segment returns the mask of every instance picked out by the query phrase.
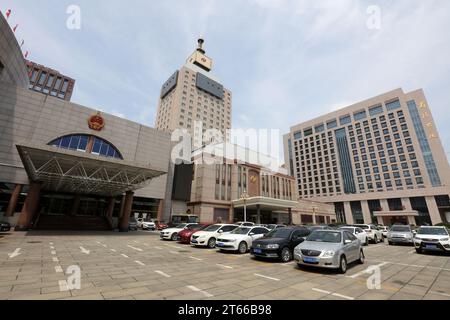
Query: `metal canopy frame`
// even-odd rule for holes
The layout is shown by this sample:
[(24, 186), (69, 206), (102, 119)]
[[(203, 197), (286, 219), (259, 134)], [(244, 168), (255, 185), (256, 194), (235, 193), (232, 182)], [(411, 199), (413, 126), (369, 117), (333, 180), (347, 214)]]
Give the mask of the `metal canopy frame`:
[(38, 147), (26, 145), (16, 145), (26, 171), (31, 181), (43, 183), (43, 190), (49, 191), (98, 195), (107, 196), (117, 196), (129, 191), (134, 191), (143, 188), (153, 179), (167, 173), (161, 170), (157, 170), (150, 167), (140, 166), (126, 161), (109, 158), (103, 158), (93, 155), (84, 154), (80, 152), (56, 149), (48, 146), (42, 147)]

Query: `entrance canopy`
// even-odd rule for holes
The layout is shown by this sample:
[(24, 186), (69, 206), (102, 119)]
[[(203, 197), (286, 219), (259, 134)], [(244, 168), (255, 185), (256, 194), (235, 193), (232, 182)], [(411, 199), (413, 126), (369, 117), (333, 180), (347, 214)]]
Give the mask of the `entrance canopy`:
[(111, 158), (102, 157), (75, 151), (60, 149), (50, 146), (37, 146), (29, 144), (21, 144), (16, 146), (23, 163), (26, 171), (31, 181), (43, 183), (43, 189), (49, 191), (88, 194), (107, 196), (117, 196), (129, 191), (140, 189), (146, 186), (150, 180), (167, 173), (165, 171), (127, 161)]
[(249, 198), (245, 201), (241, 199), (236, 200), (232, 201), (234, 208), (243, 208), (245, 204), (248, 209), (256, 208), (258, 204), (262, 210), (275, 211), (281, 211), (289, 209), (293, 209), (298, 203), (294, 201), (279, 199), (263, 197), (253, 197)]

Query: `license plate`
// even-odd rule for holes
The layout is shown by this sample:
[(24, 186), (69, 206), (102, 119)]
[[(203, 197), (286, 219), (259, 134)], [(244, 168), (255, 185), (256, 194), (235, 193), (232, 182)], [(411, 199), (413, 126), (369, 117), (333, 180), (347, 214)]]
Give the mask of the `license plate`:
[(306, 257), (302, 260), (304, 260), (304, 262), (309, 263), (316, 263), (318, 260), (316, 258), (312, 258)]
[(426, 245), (425, 248), (430, 249), (435, 249), (438, 247), (435, 245)]
[(217, 243), (217, 246), (220, 247), (224, 247), (224, 244), (222, 243)]
[(196, 240), (192, 240), (191, 243), (195, 243), (194, 244), (199, 242)]
[(254, 253), (256, 253), (261, 254), (262, 252), (262, 250), (260, 249), (254, 249)]

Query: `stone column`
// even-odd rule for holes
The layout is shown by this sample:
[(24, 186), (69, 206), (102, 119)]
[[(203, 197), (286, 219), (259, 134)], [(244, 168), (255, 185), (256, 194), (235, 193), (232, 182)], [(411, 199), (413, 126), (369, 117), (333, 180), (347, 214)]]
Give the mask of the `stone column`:
[(354, 221), (351, 207), (350, 202), (344, 202), (344, 207), (346, 222), (348, 224), (354, 224)]
[(432, 196), (428, 196), (430, 197), (425, 197), (428, 209), (432, 224), (435, 225), (443, 222), (438, 208), (434, 197)]
[(36, 182), (31, 183), (29, 191), (24, 204), (18, 220), (17, 224), (15, 228), (16, 231), (26, 231), (30, 228), (30, 224), (34, 216), (37, 212), (40, 198), (41, 184)]
[(377, 217), (378, 224), (383, 225), (384, 225), (384, 222), (383, 217), (379, 217), (381, 216)]
[(292, 208), (288, 208), (289, 221), (289, 225), (292, 225), (293, 223)]
[(389, 205), (387, 199), (380, 199), (380, 203), (382, 211), (390, 211)]
[(408, 224), (411, 225), (416, 225), (416, 221), (414, 216), (407, 216), (408, 220)]
[(80, 194), (76, 194), (74, 197), (71, 208), (70, 215), (71, 216), (76, 216), (78, 212), (79, 207), (81, 198), (81, 196)]
[(108, 203), (107, 211), (106, 213), (106, 217), (111, 220), (113, 216), (116, 200), (116, 198), (114, 197), (110, 197)]
[(229, 210), (229, 219), (230, 219), (229, 223), (233, 224), (234, 222), (234, 209), (232, 205), (231, 206)]
[[(158, 221), (162, 221), (163, 219), (164, 200), (159, 200), (158, 208), (157, 213), (157, 217), (156, 217)], [(194, 214), (195, 214), (195, 206), (194, 208), (194, 212), (191, 213)]]
[(119, 223), (119, 231), (122, 232), (128, 232), (129, 230), (129, 222), (131, 214), (133, 201), (134, 193), (130, 191), (126, 193), (124, 202), (123, 213)]
[(22, 192), (23, 186), (18, 184), (19, 185), (16, 185), (14, 189), (10, 199), (4, 216), (7, 217), (11, 217), (14, 215), (18, 200), (21, 192)]
[(409, 198), (402, 198), (401, 201), (402, 201), (402, 205), (404, 206), (406, 211), (413, 211), (410, 200)]
[(363, 200), (362, 202), (361, 200), (361, 205), (364, 219), (364, 223), (366, 224), (370, 224), (373, 222), (372, 219), (370, 210), (369, 205), (367, 200)]
[(259, 204), (257, 206), (256, 204), (257, 216), (256, 224), (261, 224), (261, 208)]

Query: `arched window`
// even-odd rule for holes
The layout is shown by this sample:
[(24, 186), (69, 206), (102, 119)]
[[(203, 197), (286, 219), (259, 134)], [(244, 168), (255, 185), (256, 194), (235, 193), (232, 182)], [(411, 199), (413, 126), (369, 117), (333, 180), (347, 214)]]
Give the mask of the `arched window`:
[(94, 136), (88, 135), (69, 135), (67, 136), (61, 137), (49, 143), (48, 145), (53, 146), (60, 148), (72, 150), (89, 153), (91, 154), (120, 159), (124, 159), (121, 154), (113, 145), (106, 141), (100, 138)]

